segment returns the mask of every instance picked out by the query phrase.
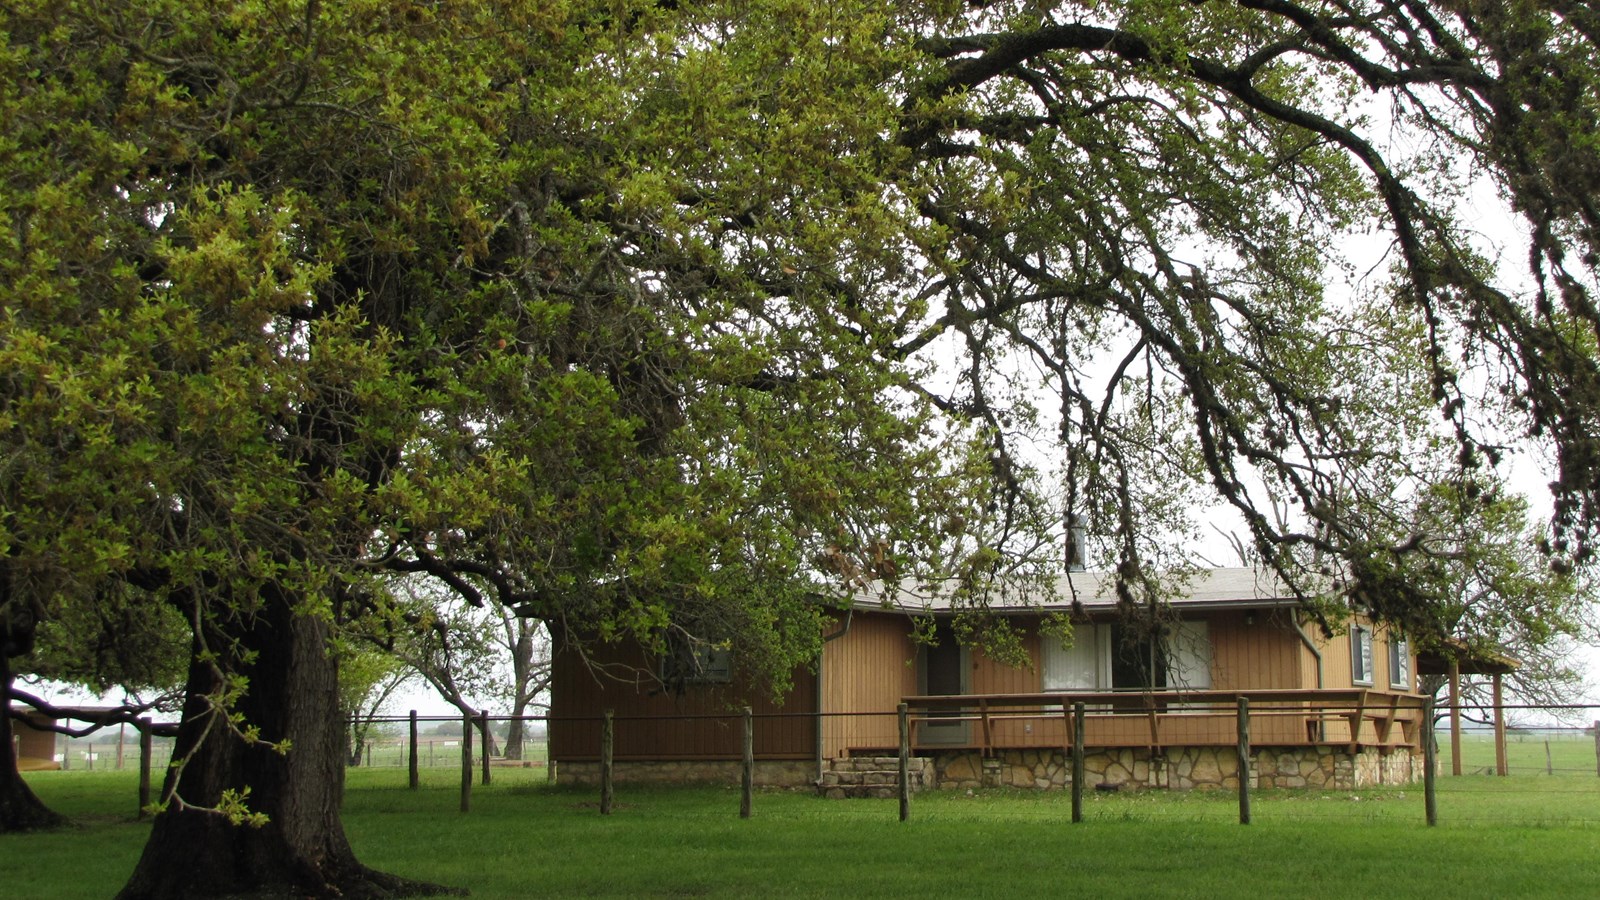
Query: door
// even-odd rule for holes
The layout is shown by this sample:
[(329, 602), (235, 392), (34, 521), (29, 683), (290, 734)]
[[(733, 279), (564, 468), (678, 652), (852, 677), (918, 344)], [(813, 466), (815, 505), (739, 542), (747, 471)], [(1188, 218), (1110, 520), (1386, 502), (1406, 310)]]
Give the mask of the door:
[[(936, 644), (920, 646), (918, 659), (919, 693), (929, 696), (949, 696), (967, 694), (970, 688), (970, 668), (968, 650), (959, 644), (949, 623), (941, 621), (935, 627)], [(934, 711), (929, 714), (916, 730), (916, 742), (921, 745), (964, 745), (970, 743), (970, 722), (958, 718), (961, 714), (955, 711)]]

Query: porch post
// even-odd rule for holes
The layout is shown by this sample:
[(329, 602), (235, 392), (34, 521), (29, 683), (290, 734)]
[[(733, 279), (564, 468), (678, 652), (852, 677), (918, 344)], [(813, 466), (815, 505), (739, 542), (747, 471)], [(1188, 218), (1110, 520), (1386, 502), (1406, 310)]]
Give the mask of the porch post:
[(1493, 675), (1493, 695), (1496, 762), (1496, 773), (1500, 776), (1508, 776), (1508, 768), (1506, 737), (1503, 707), (1503, 676), (1498, 672)]
[(1461, 721), (1460, 702), (1460, 671), (1459, 660), (1452, 658), (1450, 665), (1449, 682), (1450, 716), (1450, 733), (1452, 745), (1452, 775), (1459, 777), (1462, 773)]

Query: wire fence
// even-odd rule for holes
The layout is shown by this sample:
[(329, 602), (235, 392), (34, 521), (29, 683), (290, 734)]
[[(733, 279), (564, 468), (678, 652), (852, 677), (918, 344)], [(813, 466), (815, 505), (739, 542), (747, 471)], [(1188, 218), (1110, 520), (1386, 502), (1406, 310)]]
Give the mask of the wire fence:
[[(1483, 725), (1464, 728), (1459, 743), (1460, 775), (1453, 774), (1456, 749), (1444, 716), (1435, 716), (1433, 779), (1426, 779), (1425, 764), (1397, 782), (1301, 790), (1273, 788), (1264, 774), (1284, 747), (1238, 745), (1248, 778), (1218, 778), (1222, 790), (1177, 791), (1110, 788), (1105, 770), (1085, 770), (1072, 749), (1095, 750), (1081, 729), (1049, 750), (1067, 771), (1053, 781), (1035, 779), (1025, 791), (1017, 779), (1001, 777), (982, 783), (977, 790), (1001, 789), (1015, 803), (1008, 815), (1094, 822), (1111, 820), (1192, 821), (1253, 820), (1422, 821), (1427, 805), (1452, 824), (1600, 824), (1600, 718), (1589, 724), (1525, 724), (1508, 726), (1502, 743)], [(931, 759), (951, 752), (912, 746), (917, 724), (942, 721), (929, 710), (917, 715), (902, 711), (834, 717), (739, 713), (661, 718), (601, 716), (552, 720), (545, 716), (521, 717), (525, 737), (515, 759), (505, 756), (509, 717), (393, 716), (375, 722), (353, 765), (374, 769), (410, 769), (410, 786), (417, 786), (420, 769), (460, 772), (461, 811), (470, 811), (473, 785), (491, 784), (496, 772), (521, 784), (557, 780), (547, 737), (550, 727), (597, 729), (600, 780), (585, 782), (600, 794), (599, 809), (609, 812), (617, 792), (639, 789), (612, 776), (619, 742), (669, 734), (673, 727), (741, 736), (731, 747), (699, 755), (699, 776), (675, 769), (681, 780), (710, 781), (741, 788), (741, 812), (748, 816), (757, 782), (755, 751), (763, 731), (792, 731), (796, 719), (809, 718), (819, 730), (893, 729), (901, 764), (865, 796), (898, 797), (901, 817), (908, 817), (918, 772), (937, 773)], [(58, 741), (58, 763), (71, 772), (137, 769), (144, 763), (135, 729), (107, 730), (89, 737)], [(1537, 721), (1600, 714), (1600, 707), (1523, 707), (1506, 710), (1512, 717)], [(953, 789), (921, 791), (928, 803), (958, 804), (975, 793), (970, 781)], [(149, 742), (148, 772), (160, 773), (171, 757), (172, 740), (156, 737)], [(1087, 710), (1078, 704), (1076, 728), (1129, 713)], [(982, 778), (983, 760), (1005, 755), (1001, 748), (963, 748), (981, 757), (971, 775)], [(1218, 710), (1185, 708), (1158, 714), (1198, 721)], [(1318, 716), (1356, 717), (1357, 733), (1367, 712), (1326, 708)], [(1392, 740), (1385, 754), (1420, 755), (1421, 748)], [(816, 777), (801, 784), (826, 797), (819, 758)], [(1040, 722), (1065, 717), (1072, 707), (1038, 711)], [(1418, 744), (1427, 741), (1427, 722), (1419, 718)], [(1003, 722), (1022, 730), (1028, 715)], [(1047, 752), (1034, 747), (1035, 761)]]

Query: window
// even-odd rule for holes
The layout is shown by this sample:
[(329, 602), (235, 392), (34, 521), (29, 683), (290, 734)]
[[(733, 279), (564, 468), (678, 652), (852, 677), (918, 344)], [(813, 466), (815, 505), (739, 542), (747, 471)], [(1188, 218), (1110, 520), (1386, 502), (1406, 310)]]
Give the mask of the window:
[(1203, 621), (1186, 621), (1177, 623), (1168, 639), (1168, 656), (1170, 668), (1168, 683), (1174, 690), (1205, 690), (1211, 688), (1212, 647), (1207, 623)]
[(732, 667), (731, 650), (726, 647), (687, 637), (675, 632), (669, 637), (667, 649), (661, 660), (661, 680), (665, 683), (671, 685), (718, 683), (729, 683), (732, 679)]
[(1411, 689), (1409, 641), (1392, 634), (1389, 643), (1389, 671), (1391, 687), (1407, 690)]
[(1169, 656), (1163, 642), (1148, 634), (1144, 634), (1117, 623), (1111, 627), (1111, 685), (1113, 689), (1141, 689), (1162, 690), (1166, 688), (1169, 669)]
[(1065, 648), (1053, 639), (1045, 638), (1042, 656), (1042, 685), (1044, 691), (1087, 691), (1109, 689), (1201, 690), (1210, 688), (1212, 652), (1207, 624), (1202, 621), (1176, 623), (1162, 640), (1128, 635), (1120, 624), (1102, 625), (1083, 623), (1075, 625), (1072, 645)]
[(1102, 689), (1110, 684), (1108, 637), (1109, 629), (1090, 623), (1079, 623), (1074, 626), (1072, 646), (1063, 647), (1059, 641), (1049, 637), (1043, 639), (1042, 685), (1044, 691), (1088, 691)]
[(1373, 685), (1372, 632), (1367, 626), (1355, 625), (1350, 628), (1351, 644), (1352, 670), (1353, 682), (1358, 685)]

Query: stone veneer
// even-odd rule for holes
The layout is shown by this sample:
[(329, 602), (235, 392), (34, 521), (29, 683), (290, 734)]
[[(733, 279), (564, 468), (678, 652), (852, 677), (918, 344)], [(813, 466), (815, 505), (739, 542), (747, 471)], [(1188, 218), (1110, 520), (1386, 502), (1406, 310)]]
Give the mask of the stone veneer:
[[(857, 798), (889, 798), (898, 796), (899, 773), (897, 756), (880, 757), (852, 757), (830, 760), (816, 786), (818, 795), (832, 799)], [(935, 772), (934, 759), (915, 757), (908, 760), (908, 780), (911, 793), (935, 785)]]
[[(1352, 756), (1344, 746), (1254, 748), (1252, 755), (1253, 787), (1338, 790), (1410, 783), (1422, 776), (1422, 759), (1405, 748), (1386, 751), (1365, 747)], [(1153, 756), (1147, 748), (1096, 749), (1085, 754), (1085, 785), (1111, 785), (1120, 789), (1237, 790), (1238, 782), (1237, 754), (1233, 747), (1169, 747), (1165, 756)], [(1070, 782), (1070, 757), (1060, 749), (1004, 750), (987, 759), (976, 751), (941, 751), (930, 758), (911, 759), (913, 791), (921, 787), (948, 789), (1003, 787), (1049, 790), (1066, 788)], [(832, 760), (819, 784), (814, 761), (757, 761), (754, 781), (762, 786), (815, 788), (824, 796), (893, 796), (898, 775), (894, 758)], [(614, 780), (621, 784), (711, 783), (737, 785), (740, 780), (740, 763), (733, 761), (628, 761), (614, 763)], [(595, 786), (599, 784), (599, 762), (564, 762), (557, 766), (556, 781), (564, 785)]]
[[(741, 763), (737, 761), (642, 761), (629, 760), (613, 762), (613, 780), (619, 784), (682, 784), (705, 783), (738, 785), (741, 780)], [(757, 760), (753, 777), (754, 784), (781, 787), (813, 787), (816, 782), (816, 765), (814, 761), (785, 760)], [(560, 785), (598, 786), (600, 782), (600, 764), (596, 761), (562, 761), (557, 765), (556, 780)]]
[[(1252, 786), (1261, 788), (1348, 789), (1384, 784), (1407, 784), (1421, 776), (1421, 761), (1405, 748), (1385, 752), (1368, 747), (1353, 755), (1342, 747), (1257, 748), (1252, 751)], [(1238, 759), (1234, 747), (1171, 747), (1164, 756), (1154, 756), (1148, 749), (1126, 748), (1095, 750), (1085, 754), (1085, 785), (1104, 785), (1130, 789), (1162, 788), (1236, 790), (1238, 786)], [(938, 787), (948, 789), (1007, 787), (1045, 790), (1066, 788), (1070, 784), (1071, 758), (1061, 750), (1009, 750), (986, 759), (974, 751), (945, 752), (934, 756)]]

